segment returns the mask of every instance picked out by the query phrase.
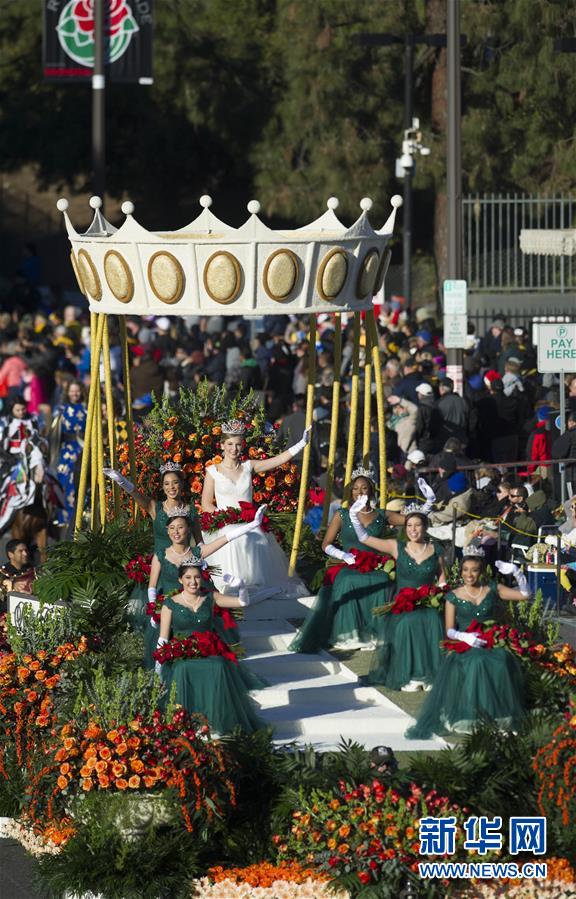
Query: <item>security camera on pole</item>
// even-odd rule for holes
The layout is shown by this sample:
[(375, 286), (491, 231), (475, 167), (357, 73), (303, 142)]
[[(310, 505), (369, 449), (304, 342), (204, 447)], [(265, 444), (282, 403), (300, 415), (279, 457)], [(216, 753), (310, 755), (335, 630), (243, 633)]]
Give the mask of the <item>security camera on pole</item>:
[(403, 239), (404, 279), (403, 290), (407, 309), (411, 307), (412, 293), (411, 260), (412, 256), (412, 179), (415, 173), (415, 155), (430, 156), (430, 149), (423, 145), (419, 119), (411, 116), (410, 125), (403, 131), (402, 154), (400, 158), (396, 160), (396, 176), (404, 181), (403, 202), (404, 211), (403, 218)]

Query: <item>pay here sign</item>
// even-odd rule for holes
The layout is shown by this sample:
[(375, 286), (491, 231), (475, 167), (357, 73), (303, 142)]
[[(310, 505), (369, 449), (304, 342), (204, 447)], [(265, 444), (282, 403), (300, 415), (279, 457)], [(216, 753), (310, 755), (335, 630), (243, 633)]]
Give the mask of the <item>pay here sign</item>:
[(576, 323), (546, 323), (537, 325), (538, 357), (538, 371), (542, 373), (576, 372)]

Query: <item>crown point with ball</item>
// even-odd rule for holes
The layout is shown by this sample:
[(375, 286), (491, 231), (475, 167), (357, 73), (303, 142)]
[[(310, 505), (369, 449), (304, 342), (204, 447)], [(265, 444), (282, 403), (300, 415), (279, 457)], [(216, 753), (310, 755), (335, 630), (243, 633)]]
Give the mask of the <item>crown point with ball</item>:
[(337, 197), (331, 196), (327, 201), (327, 208), (331, 210), (334, 210), (338, 208), (339, 204), (339, 200)]
[(121, 209), (122, 213), (128, 216), (133, 214), (135, 209), (134, 204), (130, 201), (126, 201), (122, 204)]
[(199, 200), (200, 205), (204, 208), (209, 208), (212, 204), (213, 201), (211, 196), (207, 195), (202, 195)]
[(255, 215), (259, 213), (261, 208), (260, 202), (256, 200), (252, 200), (247, 204), (247, 209), (250, 214)]
[(68, 209), (69, 205), (69, 201), (65, 198), (59, 198), (56, 205), (58, 211), (63, 212), (64, 212)]
[(92, 209), (97, 210), (101, 208), (102, 206), (102, 200), (100, 197), (96, 196), (92, 196), (89, 201), (89, 204)]

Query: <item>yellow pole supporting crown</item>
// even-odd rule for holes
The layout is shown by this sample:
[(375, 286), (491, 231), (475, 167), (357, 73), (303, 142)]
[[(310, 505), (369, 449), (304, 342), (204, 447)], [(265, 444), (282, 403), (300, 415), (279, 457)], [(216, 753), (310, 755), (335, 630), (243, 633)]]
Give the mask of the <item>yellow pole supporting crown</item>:
[(353, 359), (350, 400), (350, 416), (348, 434), (347, 452), (344, 487), (344, 499), (343, 506), (347, 507), (349, 503), (351, 486), (351, 477), (354, 465), (358, 412), (359, 384), (360, 338), (361, 323), (360, 312), (354, 312), (353, 346)]
[(364, 403), (363, 436), (362, 464), (365, 469), (370, 469), (370, 447), (371, 425), (371, 409), (372, 399), (371, 388), (372, 384), (371, 343), (370, 335), (366, 322), (365, 325), (365, 352), (364, 375)]
[[(109, 328), (108, 316), (106, 314), (103, 336), (103, 357), (105, 381), (105, 392), (107, 415), (108, 445), (109, 462), (112, 469), (116, 469), (117, 465), (116, 440), (116, 428), (113, 393), (110, 351)], [(113, 496), (114, 514), (118, 516), (120, 509), (120, 497), (119, 488), (117, 484), (113, 481)]]
[(326, 491), (324, 502), (321, 528), (327, 527), (333, 485), (337, 445), (340, 404), (342, 349), (341, 314), (336, 312), (335, 317), (334, 344), (334, 378), (333, 387), (329, 444)]
[[(102, 315), (95, 315), (93, 328), (95, 328), (95, 336), (91, 341), (91, 379), (88, 403), (85, 437), (82, 459), (76, 507), (75, 524), (75, 532), (79, 531), (81, 527), (87, 485), (88, 469), (91, 453), (92, 435), (97, 393), (100, 389), (99, 377), (97, 376), (102, 342), (104, 320)], [(94, 376), (94, 369), (95, 365), (96, 376)]]
[(386, 442), (385, 413), (385, 404), (377, 326), (374, 311), (369, 311), (366, 316), (366, 323), (371, 335), (372, 354), (376, 392), (378, 427), (379, 467), (380, 508), (385, 510), (387, 498), (387, 465)]

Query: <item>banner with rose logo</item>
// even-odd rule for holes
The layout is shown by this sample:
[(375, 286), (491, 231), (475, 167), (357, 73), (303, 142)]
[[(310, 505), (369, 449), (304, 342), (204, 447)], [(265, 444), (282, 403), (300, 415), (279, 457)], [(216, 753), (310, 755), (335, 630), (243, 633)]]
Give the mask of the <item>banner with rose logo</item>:
[[(45, 81), (82, 81), (91, 78), (94, 65), (94, 0), (44, 0), (44, 37), (43, 64)], [(104, 0), (105, 14), (105, 39), (107, 66), (107, 77), (114, 81), (123, 82), (152, 83), (152, 48), (153, 0)]]

